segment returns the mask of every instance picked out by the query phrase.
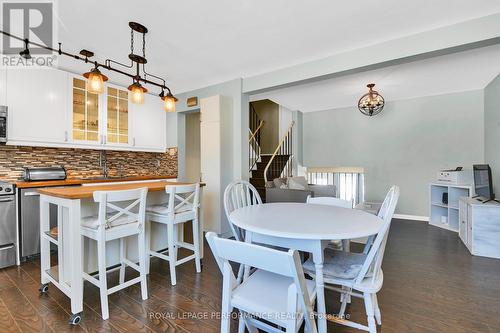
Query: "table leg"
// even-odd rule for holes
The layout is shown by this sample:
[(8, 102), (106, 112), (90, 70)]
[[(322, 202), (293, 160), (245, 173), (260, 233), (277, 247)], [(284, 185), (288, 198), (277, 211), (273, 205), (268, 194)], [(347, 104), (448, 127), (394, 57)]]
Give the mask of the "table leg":
[(72, 200), (69, 209), (69, 214), (68, 225), (63, 228), (69, 231), (68, 233), (70, 240), (67, 244), (71, 244), (68, 248), (71, 259), (71, 266), (69, 270), (71, 284), (70, 288), (71, 302), (71, 311), (73, 314), (77, 314), (83, 311), (83, 279), (82, 275), (83, 265), (82, 236), (80, 231), (81, 219), (81, 200)]
[(201, 186), (199, 196), (200, 205), (198, 209), (198, 218), (199, 224), (198, 222), (199, 227), (199, 231), (200, 251), (200, 258), (203, 259), (204, 255), (204, 233), (203, 235), (204, 228), (204, 224), (203, 203), (203, 189)]
[(323, 268), (324, 257), (323, 253), (323, 249), (320, 244), (319, 247), (313, 253), (313, 260), (315, 264), (316, 276), (315, 276), (317, 295), (317, 303), (318, 325), (318, 333), (327, 333), (326, 308), (324, 289)]
[[(44, 273), (50, 269), (50, 244), (48, 240), (43, 237), (40, 237), (40, 244), (41, 278), (41, 284), (46, 284), (50, 282)], [(40, 235), (42, 235), (46, 232), (50, 231), (50, 203), (42, 199), (40, 201)]]
[[(245, 242), (248, 243), (252, 244), (252, 232), (251, 232), (247, 230), (245, 233)], [(250, 273), (250, 269), (251, 267), (247, 265), (245, 265), (244, 268), (243, 281), (247, 279), (248, 278)]]

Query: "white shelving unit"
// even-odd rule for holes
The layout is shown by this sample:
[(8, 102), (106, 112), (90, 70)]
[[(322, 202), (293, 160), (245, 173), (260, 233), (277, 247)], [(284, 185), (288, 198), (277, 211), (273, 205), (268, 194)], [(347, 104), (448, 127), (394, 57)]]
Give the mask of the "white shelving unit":
[[(446, 183), (430, 183), (430, 205), (429, 224), (442, 228), (456, 232), (459, 232), (459, 199), (462, 197), (472, 197), (474, 194), (473, 185), (454, 185)], [(448, 193), (448, 204), (443, 204), (442, 199), (444, 193)], [(445, 217), (446, 223), (442, 222)]]

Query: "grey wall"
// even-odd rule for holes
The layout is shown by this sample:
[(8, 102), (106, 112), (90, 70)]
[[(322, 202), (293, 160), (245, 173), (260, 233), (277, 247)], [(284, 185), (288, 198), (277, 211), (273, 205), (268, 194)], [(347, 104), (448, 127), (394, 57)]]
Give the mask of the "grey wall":
[(500, 100), (499, 102), (500, 94), (500, 74), (485, 88), (484, 94), (485, 112), (484, 116), (485, 130), (485, 162), (491, 165), (493, 181), (494, 190), (498, 197), (500, 197)]
[(280, 140), (279, 133), (279, 105), (267, 99), (265, 100), (251, 102), (254, 108), (260, 119), (264, 121), (264, 125), (261, 130), (261, 152), (264, 154), (272, 154), (278, 145)]
[(484, 159), (484, 95), (482, 90), (399, 101), (388, 102), (382, 113), (372, 118), (362, 115), (355, 107), (308, 113), (303, 114), (303, 152), (304, 166), (316, 167), (337, 166), (353, 166), (365, 168), (365, 199), (369, 201), (382, 201), (386, 192), (392, 184), (398, 185), (402, 191), (396, 212), (403, 214), (428, 216), (428, 184), (435, 179), (436, 172), (440, 169), (461, 166), (471, 168), (473, 163), (481, 163)]
[(225, 134), (231, 134), (231, 140), (227, 141), (223, 143), (223, 149), (227, 149), (232, 150), (232, 156), (233, 174), (230, 176), (234, 179), (248, 179), (248, 129), (249, 123), (248, 102), (248, 95), (242, 93), (242, 79), (235, 79), (233, 80), (175, 95), (179, 100), (176, 105), (178, 121), (177, 136), (179, 151), (178, 155), (179, 163), (179, 174), (181, 175), (185, 166), (185, 148), (183, 142), (185, 134), (182, 130), (183, 125), (181, 114), (187, 112), (198, 111), (199, 106), (187, 107), (187, 98), (197, 96), (199, 101), (203, 98), (219, 95), (232, 99), (232, 126), (223, 129)]

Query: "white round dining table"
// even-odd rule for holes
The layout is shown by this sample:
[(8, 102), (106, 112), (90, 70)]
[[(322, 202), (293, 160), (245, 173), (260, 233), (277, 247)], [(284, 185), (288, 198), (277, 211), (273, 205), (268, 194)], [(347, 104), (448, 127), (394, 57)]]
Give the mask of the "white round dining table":
[(266, 204), (248, 206), (237, 209), (230, 214), (229, 218), (231, 223), (240, 228), (245, 230), (245, 241), (260, 243), (289, 248), (311, 253), (315, 264), (316, 274), (317, 305), (318, 317), (318, 332), (323, 333), (327, 332), (323, 274), (324, 249), (331, 240), (342, 240), (366, 237), (377, 234), (382, 224), (382, 220), (376, 216), (360, 210), (317, 204), (295, 203), (270, 203)]

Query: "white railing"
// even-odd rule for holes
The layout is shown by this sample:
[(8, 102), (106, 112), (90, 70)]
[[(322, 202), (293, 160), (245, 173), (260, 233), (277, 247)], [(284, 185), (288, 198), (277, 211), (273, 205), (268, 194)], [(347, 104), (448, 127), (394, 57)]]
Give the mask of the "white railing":
[(250, 129), (249, 130), (249, 172), (251, 172), (258, 161), (259, 161), (261, 153), (261, 149), (258, 138), (260, 137), (260, 131), (264, 125), (264, 121), (261, 121), (259, 125), (256, 130), (252, 133)]
[[(292, 163), (287, 163), (291, 158), (293, 151), (293, 127), (296, 122), (292, 121), (289, 126), (287, 130), (281, 139), (273, 154), (265, 168), (264, 173), (264, 177), (266, 185), (268, 181), (269, 172), (274, 176), (286, 176), (284, 177), (292, 176), (293, 167)], [(281, 163), (273, 163), (277, 155), (281, 156), (289, 156), (282, 166)]]

